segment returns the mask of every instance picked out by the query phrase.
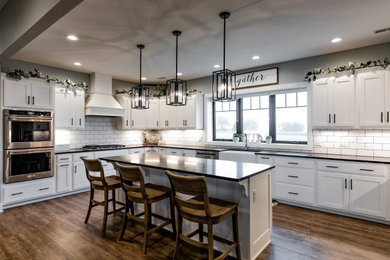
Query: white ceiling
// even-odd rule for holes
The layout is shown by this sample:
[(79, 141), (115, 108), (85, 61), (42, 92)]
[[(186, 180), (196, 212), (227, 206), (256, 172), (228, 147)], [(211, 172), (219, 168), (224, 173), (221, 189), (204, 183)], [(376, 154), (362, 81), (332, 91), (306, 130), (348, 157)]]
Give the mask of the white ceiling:
[[(390, 31), (374, 35), (373, 30), (390, 27), (390, 0), (384, 0), (229, 0), (99, 0), (85, 0), (45, 32), (12, 57), (16, 59), (88, 73), (95, 72), (110, 74), (115, 78), (130, 81), (138, 81), (139, 73), (139, 52), (135, 45), (140, 43), (145, 44), (143, 67), (143, 76), (147, 77), (147, 82), (158, 82), (160, 77), (173, 78), (175, 73), (175, 40), (171, 32), (177, 29), (183, 31), (179, 39), (179, 71), (183, 73), (182, 78), (186, 80), (210, 75), (214, 69), (213, 64), (222, 64), (222, 39), (223, 23), (219, 16), (220, 11), (231, 11), (231, 16), (227, 21), (227, 68), (236, 70), (361, 47), (390, 41)], [(75, 34), (81, 39), (73, 43), (65, 38), (69, 34)], [(330, 40), (335, 37), (342, 37), (343, 41), (337, 44), (331, 44)], [(74, 61), (82, 62), (82, 67), (73, 66)], [(260, 55), (260, 59), (255, 61), (250, 58), (254, 55)]]

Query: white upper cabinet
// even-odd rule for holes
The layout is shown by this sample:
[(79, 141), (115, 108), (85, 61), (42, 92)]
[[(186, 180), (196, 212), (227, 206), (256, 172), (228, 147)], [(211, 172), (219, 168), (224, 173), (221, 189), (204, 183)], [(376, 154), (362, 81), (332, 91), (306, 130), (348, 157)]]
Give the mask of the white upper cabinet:
[(359, 118), (361, 127), (386, 127), (390, 126), (389, 120), (390, 104), (390, 80), (389, 71), (379, 70), (378, 71), (370, 72), (359, 73), (357, 80), (358, 98), (359, 100), (360, 114)]
[(354, 76), (342, 76), (336, 78), (332, 77), (319, 79), (313, 83), (312, 88), (313, 99), (312, 100), (312, 122), (313, 128), (354, 128), (356, 125), (356, 96)]
[[(154, 99), (151, 99), (149, 109), (145, 110), (145, 128), (148, 129), (159, 129), (159, 127), (160, 121), (159, 123), (160, 117), (160, 99), (156, 99), (158, 98)], [(165, 101), (165, 99), (163, 100), (161, 100), (161, 102)]]
[(131, 103), (130, 96), (126, 94), (120, 94), (115, 96), (118, 102), (124, 109), (124, 116), (120, 117), (117, 122), (117, 125), (118, 129), (130, 129), (131, 127)]
[(53, 84), (47, 82), (43, 80), (37, 79), (29, 79), (15, 80), (11, 79), (3, 78), (3, 103), (4, 107), (11, 108), (19, 108), (40, 109), (49, 110), (54, 109), (54, 97)]
[(145, 118), (148, 108), (147, 110), (143, 109), (131, 109), (131, 128), (136, 129), (145, 129), (146, 118)]
[(201, 92), (187, 97), (187, 102), (186, 106), (181, 106), (177, 107), (177, 128), (182, 129), (203, 129), (203, 106), (204, 96)]
[(73, 90), (69, 90), (61, 86), (57, 86), (55, 92), (55, 128), (60, 129), (64, 129), (68, 128), (75, 129), (85, 129), (85, 91), (81, 89)]
[(160, 117), (159, 121), (160, 129), (173, 129), (177, 128), (177, 112), (179, 107), (175, 106), (171, 106), (167, 105), (165, 101), (165, 97), (160, 100)]

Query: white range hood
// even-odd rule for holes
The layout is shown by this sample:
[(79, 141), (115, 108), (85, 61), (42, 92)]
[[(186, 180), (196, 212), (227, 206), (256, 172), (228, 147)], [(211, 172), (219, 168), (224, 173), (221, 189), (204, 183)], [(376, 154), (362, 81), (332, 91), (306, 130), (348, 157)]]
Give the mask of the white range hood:
[(109, 116), (116, 117), (123, 116), (125, 112), (123, 108), (115, 99), (112, 95), (112, 76), (102, 74), (98, 73), (92, 73), (91, 76), (90, 86), (89, 97), (86, 104), (86, 115), (105, 116)]

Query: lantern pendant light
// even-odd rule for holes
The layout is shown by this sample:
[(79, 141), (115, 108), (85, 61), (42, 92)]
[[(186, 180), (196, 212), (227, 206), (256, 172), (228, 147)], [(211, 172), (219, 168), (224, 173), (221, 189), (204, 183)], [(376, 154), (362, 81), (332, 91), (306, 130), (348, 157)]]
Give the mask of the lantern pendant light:
[(213, 101), (234, 101), (236, 98), (236, 73), (232, 71), (225, 68), (225, 60), (226, 38), (226, 20), (230, 15), (229, 11), (220, 13), (220, 18), (222, 18), (224, 22), (223, 43), (223, 70), (214, 71), (212, 74), (212, 95)]
[(167, 105), (176, 106), (184, 106), (186, 105), (187, 97), (187, 82), (182, 80), (178, 79), (178, 38), (181, 34), (181, 32), (176, 30), (171, 33), (176, 37), (176, 70), (175, 79), (167, 80), (166, 103)]
[(140, 68), (139, 85), (135, 87), (132, 88), (132, 98), (131, 105), (132, 109), (149, 109), (149, 88), (143, 86), (142, 83), (142, 51), (145, 47), (146, 46), (140, 44), (136, 46), (140, 51)]

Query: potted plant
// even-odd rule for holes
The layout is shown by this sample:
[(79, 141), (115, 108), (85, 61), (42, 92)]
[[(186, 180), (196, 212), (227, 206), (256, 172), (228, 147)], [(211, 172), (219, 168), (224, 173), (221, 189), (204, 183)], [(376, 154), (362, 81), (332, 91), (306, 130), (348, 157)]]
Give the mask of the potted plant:
[(238, 143), (240, 139), (240, 137), (243, 135), (239, 133), (234, 133), (233, 136), (233, 141), (234, 143)]
[(266, 138), (266, 143), (268, 144), (272, 143), (272, 136), (271, 137), (270, 135), (266, 136), (265, 140)]

